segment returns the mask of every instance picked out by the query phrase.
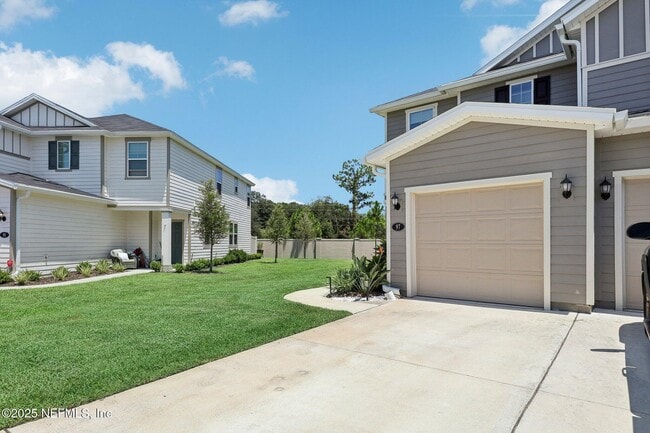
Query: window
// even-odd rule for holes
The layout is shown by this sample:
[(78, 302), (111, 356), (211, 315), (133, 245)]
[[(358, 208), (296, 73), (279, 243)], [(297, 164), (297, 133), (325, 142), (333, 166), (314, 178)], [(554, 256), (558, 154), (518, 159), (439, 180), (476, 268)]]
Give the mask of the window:
[(408, 131), (426, 122), (436, 116), (437, 109), (437, 105), (433, 104), (425, 107), (420, 107), (406, 111), (406, 125)]
[(222, 194), (223, 171), (221, 168), (217, 168), (216, 171), (216, 187), (218, 194)]
[(510, 85), (510, 102), (520, 104), (533, 104), (533, 84), (532, 80), (513, 84)]
[(235, 194), (238, 194), (239, 188), (239, 180), (240, 179), (236, 178), (234, 180), (234, 190)]
[(149, 175), (148, 169), (149, 151), (149, 142), (145, 141), (127, 141), (127, 178), (147, 178)]
[(57, 161), (56, 170), (69, 170), (71, 167), (71, 142), (68, 140), (64, 141), (57, 141)]
[(251, 207), (251, 192), (248, 192), (247, 195), (247, 207)]
[(236, 246), (238, 243), (238, 224), (234, 223), (230, 223), (229, 240), (229, 245), (232, 246)]

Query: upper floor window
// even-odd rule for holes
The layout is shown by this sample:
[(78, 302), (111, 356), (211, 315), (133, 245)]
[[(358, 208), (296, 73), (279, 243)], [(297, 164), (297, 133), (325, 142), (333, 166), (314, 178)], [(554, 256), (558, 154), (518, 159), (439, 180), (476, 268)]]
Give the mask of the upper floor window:
[(216, 169), (216, 174), (215, 178), (216, 182), (216, 187), (218, 194), (221, 194), (222, 192), (223, 175), (223, 171), (220, 167)]
[(230, 223), (229, 238), (229, 245), (232, 246), (236, 246), (238, 243), (238, 224), (236, 223)]
[(510, 84), (510, 103), (527, 104), (533, 104), (533, 81), (531, 80), (520, 82)]
[(79, 141), (66, 137), (60, 137), (53, 141), (48, 141), (48, 170), (59, 170), (63, 171), (79, 169)]
[(149, 177), (149, 141), (127, 141), (127, 178), (145, 178)]
[(437, 104), (411, 109), (406, 111), (406, 122), (407, 130), (410, 130), (426, 122), (436, 116), (437, 108)]
[(239, 180), (240, 179), (236, 178), (234, 180), (234, 190), (235, 194), (238, 194), (239, 188)]
[(70, 169), (71, 165), (70, 166), (71, 158), (71, 142), (68, 140), (64, 141), (57, 141), (57, 170), (66, 170)]
[(546, 105), (551, 104), (550, 76), (540, 77), (533, 76), (517, 80), (508, 82), (503, 86), (495, 88), (495, 102), (525, 104), (537, 104)]

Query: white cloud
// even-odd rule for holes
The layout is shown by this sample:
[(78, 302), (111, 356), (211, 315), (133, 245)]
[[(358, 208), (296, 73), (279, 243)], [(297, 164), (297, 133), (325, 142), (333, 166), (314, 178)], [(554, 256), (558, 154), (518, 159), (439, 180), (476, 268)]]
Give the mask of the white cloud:
[[(49, 51), (34, 51), (24, 48), (20, 43), (9, 46), (0, 41), (0, 80), (3, 84), (3, 90), (0, 94), (0, 106), (7, 106), (31, 93), (37, 93), (85, 116), (92, 116), (102, 114), (111, 109), (113, 105), (132, 100), (142, 100), (147, 96), (142, 83), (135, 81), (130, 70), (136, 63), (123, 61), (122, 52), (118, 49), (112, 62), (101, 56), (95, 56), (85, 59), (74, 57), (59, 57)], [(162, 81), (164, 88), (178, 87), (183, 80), (179, 81), (175, 73), (169, 71), (169, 77), (162, 72), (166, 67), (161, 64), (153, 67), (152, 77)], [(158, 51), (150, 46), (143, 45), (146, 49), (159, 54), (162, 59), (169, 53)]]
[(217, 66), (217, 70), (216, 74), (220, 76), (224, 76), (247, 79), (253, 81), (255, 74), (255, 70), (251, 64), (243, 60), (231, 60), (224, 56), (220, 56), (215, 63)]
[(258, 178), (251, 174), (244, 174), (245, 177), (255, 183), (255, 185), (252, 189), (265, 195), (269, 199), (275, 202), (296, 202), (296, 197), (299, 191), (295, 181), (287, 179), (273, 179), (269, 177)]
[[(461, 3), (461, 9), (464, 11), (468, 11), (474, 8), (477, 4), (481, 2), (481, 0), (463, 0)], [(520, 2), (520, 0), (491, 0), (490, 3), (494, 6), (500, 7), (501, 6), (510, 6), (516, 4)]]
[(164, 91), (168, 91), (175, 88), (186, 88), (185, 80), (183, 79), (180, 66), (171, 52), (161, 51), (149, 44), (137, 44), (130, 42), (113, 42), (108, 44), (106, 48), (116, 62), (128, 69), (134, 66), (144, 69), (154, 78), (160, 80), (163, 84)]
[(0, 29), (4, 30), (8, 30), (18, 23), (29, 20), (44, 19), (48, 18), (54, 14), (54, 7), (47, 6), (44, 0), (0, 0)]
[(288, 11), (280, 11), (280, 4), (267, 0), (250, 0), (233, 4), (227, 11), (219, 15), (219, 20), (222, 25), (229, 26), (234, 26), (247, 23), (256, 25), (260, 22), (269, 20), (275, 18), (280, 18), (288, 15)]
[[(484, 57), (482, 61), (483, 64), (490, 60), (519, 39), (527, 32), (543, 21), (568, 2), (568, 0), (546, 0), (541, 4), (536, 17), (524, 27), (517, 27), (505, 25), (494, 25), (488, 28), (485, 34), (480, 41)], [(473, 0), (466, 0), (471, 2)]]

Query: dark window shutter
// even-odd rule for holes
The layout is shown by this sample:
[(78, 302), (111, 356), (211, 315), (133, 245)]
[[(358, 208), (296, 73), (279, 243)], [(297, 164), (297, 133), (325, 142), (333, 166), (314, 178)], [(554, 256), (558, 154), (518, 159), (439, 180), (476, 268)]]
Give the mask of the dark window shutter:
[(510, 90), (508, 85), (504, 86), (503, 86), (496, 88), (495, 89), (495, 102), (505, 103), (509, 103), (509, 96)]
[(48, 141), (48, 169), (51, 170), (56, 170), (57, 168), (57, 142), (55, 141)]
[(77, 169), (79, 169), (79, 142), (78, 140), (76, 141), (71, 141), (70, 167), (72, 170)]
[(549, 105), (551, 104), (550, 80), (550, 76), (544, 76), (546, 77), (541, 77), (534, 80), (534, 104), (538, 104)]

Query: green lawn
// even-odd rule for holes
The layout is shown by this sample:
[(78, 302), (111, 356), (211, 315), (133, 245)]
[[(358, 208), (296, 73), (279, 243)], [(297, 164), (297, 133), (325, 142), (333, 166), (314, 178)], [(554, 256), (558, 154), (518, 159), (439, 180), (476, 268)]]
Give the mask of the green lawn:
[[(268, 260), (219, 267), (215, 274), (149, 274), (78, 285), (52, 288), (0, 291), (0, 408), (42, 408), (75, 406), (220, 358), (344, 317), (347, 313), (313, 308), (283, 300), (285, 294), (302, 289), (326, 285), (326, 277), (350, 262), (342, 260), (283, 260), (275, 264)], [(0, 429), (25, 421), (0, 417)]]

